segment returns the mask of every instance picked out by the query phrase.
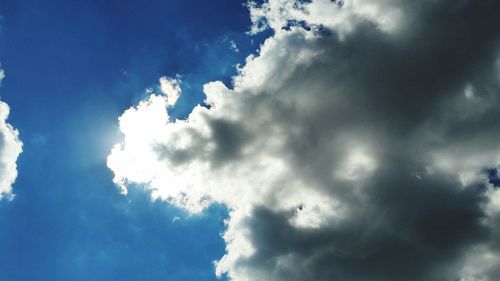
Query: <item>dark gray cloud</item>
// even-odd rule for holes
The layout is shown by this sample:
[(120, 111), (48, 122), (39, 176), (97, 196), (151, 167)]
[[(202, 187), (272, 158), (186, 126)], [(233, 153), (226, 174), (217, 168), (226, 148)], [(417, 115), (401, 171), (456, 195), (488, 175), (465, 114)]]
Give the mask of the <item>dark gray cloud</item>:
[[(152, 190), (153, 197), (166, 200), (196, 213), (212, 202), (224, 203), (231, 211), (225, 236), (227, 254), (217, 263), (217, 272), (237, 281), (269, 280), (274, 281), (336, 280), (367, 281), (429, 280), (492, 281), (498, 276), (500, 265), (500, 192), (493, 176), (500, 163), (500, 110), (497, 106), (500, 94), (500, 3), (496, 1), (393, 1), (350, 0), (341, 5), (325, 0), (302, 1), (272, 0), (261, 5), (249, 4), (255, 33), (266, 25), (276, 33), (265, 42), (257, 56), (250, 56), (229, 90), (219, 81), (204, 86), (210, 108), (197, 107), (187, 120), (167, 124), (166, 99), (155, 95), (124, 114), (119, 122), (125, 137), (108, 158), (117, 183), (137, 182)], [(144, 128), (126, 129), (141, 123), (149, 124)], [(151, 134), (150, 127), (162, 133)]]

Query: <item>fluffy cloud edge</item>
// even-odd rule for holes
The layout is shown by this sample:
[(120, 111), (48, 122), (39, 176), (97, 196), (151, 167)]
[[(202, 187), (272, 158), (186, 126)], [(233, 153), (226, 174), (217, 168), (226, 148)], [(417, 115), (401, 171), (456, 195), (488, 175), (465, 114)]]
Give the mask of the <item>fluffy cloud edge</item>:
[[(10, 112), (10, 108), (8, 104), (0, 100), (0, 199), (7, 199), (12, 200), (14, 196), (12, 190), (12, 186), (16, 180), (18, 174), (16, 161), (23, 150), (22, 148), (23, 144), (19, 138), (19, 131), (7, 122)], [(4, 70), (0, 69), (0, 82), (5, 76)]]

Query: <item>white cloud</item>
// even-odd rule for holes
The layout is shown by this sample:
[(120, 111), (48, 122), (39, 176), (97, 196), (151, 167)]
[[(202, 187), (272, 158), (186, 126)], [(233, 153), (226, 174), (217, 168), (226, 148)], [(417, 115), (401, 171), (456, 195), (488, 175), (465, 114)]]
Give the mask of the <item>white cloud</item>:
[(257, 33), (266, 28), (271, 28), (274, 30), (279, 30), (291, 21), (304, 22), (310, 25), (324, 26), (337, 31), (340, 37), (342, 37), (353, 30), (358, 23), (368, 20), (379, 28), (387, 32), (395, 32), (402, 28), (405, 23), (403, 19), (403, 13), (401, 5), (394, 5), (401, 1), (387, 0), (358, 0), (342, 1), (320, 0), (308, 1), (286, 0), (271, 0), (259, 5), (254, 1), (249, 2), (249, 7), (251, 19), (253, 23), (251, 33)]
[[(204, 86), (208, 108), (197, 105), (186, 120), (171, 120), (167, 109), (172, 101), (168, 96), (153, 94), (138, 105), (127, 110), (119, 120), (124, 137), (108, 157), (108, 165), (115, 174), (114, 181), (126, 192), (129, 183), (137, 183), (150, 190), (153, 199), (165, 200), (196, 214), (214, 202), (225, 204), (230, 211), (225, 234), (226, 255), (216, 262), (217, 275), (226, 274), (234, 281), (373, 280), (494, 280), (494, 269), (500, 266), (500, 242), (484, 233), (500, 233), (497, 189), (488, 182), (486, 170), (500, 166), (498, 118), (499, 89), (496, 41), (500, 36), (495, 26), (484, 28), (486, 18), (495, 23), (500, 5), (462, 1), (421, 1), (417, 3), (395, 0), (351, 0), (341, 5), (334, 1), (318, 0), (308, 1), (272, 0), (261, 5), (249, 4), (254, 33), (266, 25), (276, 33), (264, 42), (258, 55), (248, 57), (230, 89), (220, 82), (211, 82)], [(457, 18), (464, 23), (459, 34), (454, 32)], [(475, 267), (476, 256), (487, 261), (482, 267)], [(469, 11), (481, 11), (481, 18)]]
[(167, 104), (171, 106), (175, 105), (175, 104), (180, 96), (181, 92), (180, 83), (179, 79), (164, 77), (159, 78), (161, 94), (162, 92), (167, 98)]
[(17, 176), (17, 169), (16, 162), (18, 157), (22, 151), (22, 144), (18, 136), (19, 132), (6, 122), (10, 111), (9, 106), (4, 102), (0, 101), (0, 198), (13, 198), (12, 189), (12, 185), (15, 181)]

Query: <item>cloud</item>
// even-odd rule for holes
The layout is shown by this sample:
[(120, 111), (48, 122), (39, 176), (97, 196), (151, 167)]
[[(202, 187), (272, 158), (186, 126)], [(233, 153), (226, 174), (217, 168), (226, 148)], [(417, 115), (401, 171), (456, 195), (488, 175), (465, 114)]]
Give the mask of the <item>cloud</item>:
[(160, 78), (159, 83), (160, 81), (160, 91), (166, 96), (166, 100), (168, 105), (171, 106), (175, 105), (175, 104), (180, 96), (181, 92), (180, 83), (178, 79), (170, 78), (164, 76)]
[[(6, 121), (9, 115), (10, 109), (8, 105), (4, 102), (0, 101), (0, 198), (13, 198), (12, 189), (12, 185), (15, 181), (17, 176), (17, 169), (16, 162), (19, 155), (22, 151), (22, 144), (18, 137), (19, 133), (8, 123)], [(5, 76), (4, 71), (0, 69), (0, 82)]]
[(204, 85), (207, 106), (196, 106), (186, 120), (171, 120), (168, 113), (168, 97), (154, 94), (125, 112), (118, 120), (125, 139), (114, 147), (108, 158), (108, 165), (115, 174), (115, 182), (125, 191), (130, 183), (140, 184), (150, 191), (153, 199), (164, 200), (196, 214), (214, 202), (224, 204), (231, 210), (225, 234), (226, 254), (216, 264), (216, 274), (226, 274), (233, 281), (374, 280), (474, 280), (495, 280), (500, 263), (500, 190), (494, 184), (500, 162), (500, 111), (498, 107), (500, 87), (499, 3), (491, 1), (463, 1), (431, 0), (412, 2), (393, 0), (309, 1), (271, 0), (262, 4), (249, 3), (254, 32), (271, 27), (275, 34), (264, 42), (257, 55), (250, 55), (234, 80), (232, 90), (219, 81)]
[(234, 40), (232, 40), (228, 43), (230, 43), (230, 49), (235, 52), (238, 53), (239, 53), (239, 49)]

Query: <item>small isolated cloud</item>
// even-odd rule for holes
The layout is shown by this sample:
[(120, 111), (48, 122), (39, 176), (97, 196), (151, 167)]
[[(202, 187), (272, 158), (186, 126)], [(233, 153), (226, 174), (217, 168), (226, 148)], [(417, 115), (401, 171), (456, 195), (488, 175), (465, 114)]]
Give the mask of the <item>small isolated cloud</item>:
[(230, 44), (230, 49), (235, 52), (238, 53), (239, 51), (239, 49), (234, 40), (232, 40), (228, 43)]
[(3, 69), (0, 69), (0, 85), (2, 81), (5, 77), (5, 73)]
[(159, 79), (160, 87), (160, 91), (165, 95), (167, 99), (166, 100), (168, 105), (171, 106), (175, 105), (175, 104), (180, 96), (181, 93), (180, 82), (179, 80), (174, 78), (169, 78), (164, 76)]
[(169, 97), (153, 94), (124, 113), (118, 120), (124, 140), (115, 146), (107, 160), (115, 175), (114, 181), (126, 192), (129, 183), (138, 183), (150, 191), (153, 199), (164, 200), (196, 214), (213, 203), (225, 204), (230, 211), (225, 234), (226, 253), (216, 264), (216, 274), (226, 274), (232, 281), (327, 281), (334, 280), (367, 281), (468, 280), (494, 281), (500, 273), (500, 190), (495, 183), (500, 161), (500, 78), (500, 18), (500, 2), (490, 1), (316, 0), (308, 1), (270, 0), (261, 4), (249, 3), (254, 33), (270, 27), (275, 34), (265, 41), (257, 55), (249, 56), (233, 80), (234, 87), (230, 90), (220, 81), (204, 85), (207, 107), (197, 105), (186, 120), (171, 120), (168, 113)]
[(4, 102), (0, 101), (0, 198), (13, 198), (12, 189), (12, 185), (15, 181), (17, 176), (17, 169), (16, 162), (18, 157), (22, 151), (22, 143), (19, 139), (18, 135), (19, 135), (18, 131), (6, 122), (9, 115), (10, 109), (8, 105)]

